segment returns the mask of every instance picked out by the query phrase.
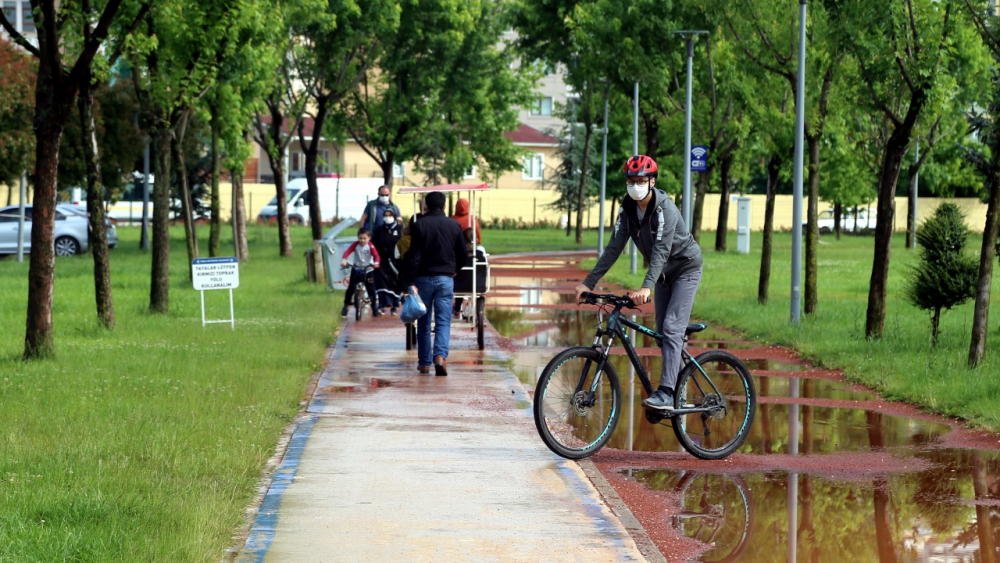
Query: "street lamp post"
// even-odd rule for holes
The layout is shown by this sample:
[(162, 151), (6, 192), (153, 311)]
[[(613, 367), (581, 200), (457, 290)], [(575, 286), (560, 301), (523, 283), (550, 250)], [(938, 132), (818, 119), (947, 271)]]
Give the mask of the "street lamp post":
[(790, 322), (796, 324), (800, 322), (802, 243), (803, 166), (805, 81), (806, 16), (807, 0), (799, 0), (799, 44), (797, 78), (794, 162), (792, 243), (791, 280)]
[(607, 142), (608, 134), (609, 84), (605, 82), (605, 96), (603, 118), (602, 162), (600, 182), (599, 211), (598, 244), (597, 255), (600, 259), (604, 249), (605, 207), (606, 184), (607, 168)]
[[(912, 199), (912, 203), (910, 212), (912, 217), (912, 223), (910, 227), (911, 248), (916, 248), (917, 219), (918, 207), (918, 197), (919, 171), (916, 171), (914, 177)], [(919, 139), (915, 144), (914, 166), (919, 163)]]
[(18, 263), (23, 262), (24, 247), (25, 213), (26, 187), (26, 177), (23, 172), (20, 179), (19, 202), (18, 227), (17, 258)]
[(150, 154), (149, 141), (148, 137), (145, 142), (143, 157), (143, 181), (142, 204), (142, 219), (140, 243), (141, 249), (148, 251), (150, 247), (149, 236), (149, 201), (150, 197), (149, 182)]
[[(639, 150), (638, 145), (639, 100), (639, 84), (637, 80), (634, 84), (633, 103), (633, 136), (632, 151), (633, 155), (637, 155)], [(633, 242), (630, 248), (630, 274), (637, 274), (637, 248)]]
[(697, 30), (685, 30), (672, 32), (685, 38), (686, 42), (687, 71), (686, 84), (685, 121), (685, 127), (683, 167), (682, 216), (688, 229), (692, 229), (693, 217), (692, 184), (690, 159), (691, 155), (692, 103), (692, 76), (694, 41), (697, 35), (707, 35), (709, 31)]

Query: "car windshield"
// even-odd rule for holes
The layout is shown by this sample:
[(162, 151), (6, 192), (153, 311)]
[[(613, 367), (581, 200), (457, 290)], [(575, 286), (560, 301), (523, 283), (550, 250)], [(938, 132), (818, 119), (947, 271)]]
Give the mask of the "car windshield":
[[(287, 196), (286, 203), (291, 201), (298, 193), (301, 189), (287, 189)], [(276, 195), (267, 205), (277, 205), (277, 198)]]
[(826, 210), (821, 213), (820, 212), (819, 218), (822, 219), (829, 219), (833, 218), (833, 210)]

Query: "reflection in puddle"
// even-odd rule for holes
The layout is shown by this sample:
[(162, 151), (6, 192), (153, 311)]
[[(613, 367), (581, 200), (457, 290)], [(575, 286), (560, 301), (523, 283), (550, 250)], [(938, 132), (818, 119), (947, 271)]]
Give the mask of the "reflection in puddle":
[(329, 385), (321, 387), (317, 390), (317, 394), (344, 393), (351, 393), (366, 392), (381, 388), (393, 386), (393, 382), (380, 378), (362, 378), (362, 381), (350, 379), (348, 380), (338, 379), (323, 381)]
[[(570, 294), (561, 294), (540, 290), (523, 290), (522, 298), (535, 301), (512, 304), (505, 302), (513, 297), (490, 297), (487, 302), (486, 315), (491, 325), (503, 336), (512, 339), (518, 346), (544, 346), (557, 348), (591, 344), (598, 322), (597, 312), (592, 311), (530, 307), (536, 305), (559, 303), (573, 305), (574, 296)], [(689, 339), (689, 346), (693, 348), (748, 349), (758, 347), (752, 343), (738, 340), (734, 334), (710, 327), (705, 331), (692, 335)], [(639, 347), (657, 347), (654, 339), (639, 333), (634, 340)], [(651, 315), (629, 316), (642, 325), (655, 327), (655, 318)], [(531, 293), (536, 291), (549, 297), (535, 297)], [(804, 366), (796, 366), (797, 369), (810, 369)]]
[[(826, 454), (850, 451), (870, 451), (874, 449), (931, 444), (952, 430), (947, 425), (902, 417), (883, 415), (859, 409), (805, 406), (780, 404), (759, 404), (756, 418), (745, 443), (737, 452), (753, 454)], [(641, 385), (635, 384), (630, 394), (627, 382), (623, 386), (623, 415), (606, 447), (639, 451), (683, 451), (671, 428), (663, 424), (651, 425), (646, 421), (641, 403), (643, 396)], [(789, 447), (789, 410), (798, 408), (797, 438), (794, 449)], [(879, 441), (872, 441), (872, 435), (879, 435)]]
[(700, 561), (727, 561), (748, 563), (790, 561), (835, 562), (847, 561), (904, 562), (997, 562), (997, 531), (1000, 527), (1000, 465), (997, 452), (945, 449), (915, 454), (933, 463), (927, 470), (892, 475), (880, 474), (866, 481), (841, 481), (815, 475), (780, 472), (727, 475), (700, 474), (673, 470), (628, 470), (624, 474), (651, 489), (678, 492), (680, 506), (671, 523), (680, 532), (709, 546)]

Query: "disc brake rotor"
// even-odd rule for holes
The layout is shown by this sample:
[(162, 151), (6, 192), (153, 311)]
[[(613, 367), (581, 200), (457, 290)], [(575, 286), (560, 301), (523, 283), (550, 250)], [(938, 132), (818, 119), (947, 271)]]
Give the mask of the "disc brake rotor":
[(578, 416), (582, 417), (587, 415), (590, 409), (590, 405), (588, 405), (586, 399), (587, 395), (586, 391), (581, 390), (575, 394), (572, 400), (572, 407), (574, 411)]

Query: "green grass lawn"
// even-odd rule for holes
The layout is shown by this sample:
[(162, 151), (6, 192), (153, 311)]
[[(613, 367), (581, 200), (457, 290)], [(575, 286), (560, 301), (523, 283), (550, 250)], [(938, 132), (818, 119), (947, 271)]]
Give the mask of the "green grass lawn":
[[(0, 562), (113, 561), (219, 561), (255, 492), (255, 486), (283, 428), (297, 412), (309, 376), (317, 370), (338, 323), (336, 300), (323, 287), (305, 283), (302, 251), (310, 246), (308, 229), (292, 228), (296, 258), (279, 259), (276, 228), (250, 227), (250, 262), (242, 266), (240, 287), (234, 291), (236, 330), (225, 324), (201, 326), (199, 296), (188, 279), (182, 228), (172, 228), (170, 314), (148, 314), (150, 255), (138, 250), (138, 229), (120, 228), (121, 246), (110, 253), (117, 329), (109, 333), (96, 328), (91, 256), (57, 259), (54, 301), (55, 357), (44, 361), (21, 362), (25, 324), (28, 263), (0, 260), (0, 317), (8, 328), (0, 335)], [(206, 305), (210, 319), (228, 317), (228, 292), (206, 292)], [(231, 231), (223, 229), (223, 254), (231, 254)], [(208, 226), (199, 227), (202, 251), (207, 254)]]
[[(759, 342), (792, 346), (820, 365), (844, 370), (847, 379), (870, 386), (889, 399), (913, 402), (933, 412), (961, 417), (992, 430), (1000, 430), (1000, 275), (995, 270), (986, 361), (976, 371), (966, 368), (973, 310), (972, 302), (942, 313), (940, 344), (936, 350), (931, 347), (930, 315), (909, 304), (902, 296), (905, 274), (917, 261), (917, 252), (905, 249), (902, 234), (893, 239), (884, 339), (868, 342), (864, 337), (865, 316), (874, 247), (873, 237), (844, 236), (839, 242), (833, 235), (822, 237), (818, 252), (818, 314), (802, 318), (801, 326), (789, 323), (791, 234), (775, 234), (769, 302), (765, 307), (757, 303), (761, 234), (753, 232), (750, 255), (714, 252), (714, 232), (702, 235), (705, 267), (693, 314), (696, 318), (738, 329)], [(642, 275), (630, 276), (625, 258), (608, 273), (609, 281), (638, 288)], [(972, 234), (969, 241), (969, 252), (978, 254), (981, 237)], [(728, 248), (736, 248), (736, 234), (729, 234)], [(583, 265), (592, 267), (594, 259)]]

